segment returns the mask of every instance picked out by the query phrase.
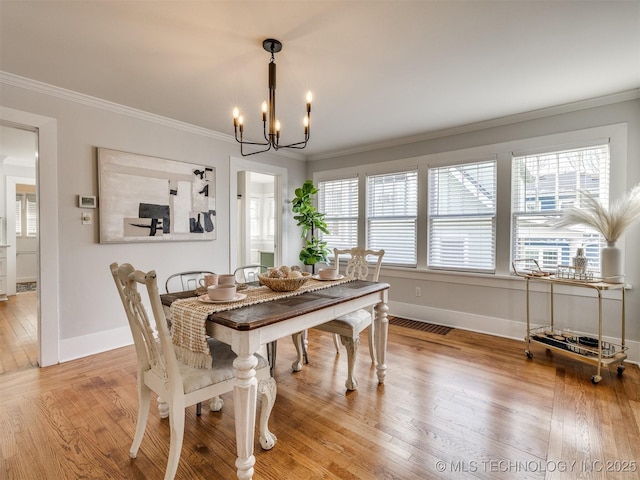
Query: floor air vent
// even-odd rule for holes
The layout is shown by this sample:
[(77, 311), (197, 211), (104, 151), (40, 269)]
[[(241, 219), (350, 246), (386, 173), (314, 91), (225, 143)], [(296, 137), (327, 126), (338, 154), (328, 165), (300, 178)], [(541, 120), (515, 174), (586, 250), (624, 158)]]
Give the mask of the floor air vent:
[(429, 323), (425, 322), (417, 321), (396, 317), (388, 316), (389, 324), (402, 327), (438, 334), (445, 335), (451, 331), (452, 327), (443, 326)]

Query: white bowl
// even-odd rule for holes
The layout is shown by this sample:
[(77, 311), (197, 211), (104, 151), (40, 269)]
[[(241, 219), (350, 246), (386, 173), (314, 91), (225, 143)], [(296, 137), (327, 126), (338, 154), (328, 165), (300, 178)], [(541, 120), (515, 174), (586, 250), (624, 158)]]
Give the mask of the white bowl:
[(235, 276), (232, 274), (223, 274), (218, 276), (218, 285), (234, 285), (235, 283)]
[(338, 278), (338, 273), (337, 269), (333, 268), (323, 268), (318, 271), (318, 274), (321, 279), (329, 280)]
[(236, 285), (230, 285), (216, 285), (208, 287), (208, 294), (209, 298), (213, 301), (223, 301), (234, 300), (236, 293)]

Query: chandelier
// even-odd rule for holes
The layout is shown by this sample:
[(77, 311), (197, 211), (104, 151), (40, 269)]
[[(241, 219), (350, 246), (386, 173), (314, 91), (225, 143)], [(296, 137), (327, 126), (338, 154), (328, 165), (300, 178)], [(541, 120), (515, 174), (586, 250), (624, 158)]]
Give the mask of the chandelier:
[[(307, 92), (306, 101), (306, 114), (303, 120), (304, 132), (304, 140), (292, 144), (284, 145), (279, 145), (280, 135), (280, 123), (276, 118), (275, 92), (276, 88), (276, 67), (274, 54), (282, 50), (282, 43), (274, 39), (267, 39), (263, 41), (263, 47), (266, 51), (271, 53), (271, 57), (268, 70), (268, 101), (262, 102), (262, 111), (263, 133), (265, 142), (257, 142), (245, 141), (243, 138), (244, 127), (243, 126), (243, 118), (236, 106), (233, 111), (235, 139), (241, 146), (241, 152), (242, 156), (247, 156), (265, 152), (273, 149), (277, 151), (282, 148), (303, 149), (305, 148), (310, 137), (310, 114), (312, 97), (311, 92)], [(248, 153), (244, 152), (243, 148), (246, 144), (265, 148), (261, 150)]]

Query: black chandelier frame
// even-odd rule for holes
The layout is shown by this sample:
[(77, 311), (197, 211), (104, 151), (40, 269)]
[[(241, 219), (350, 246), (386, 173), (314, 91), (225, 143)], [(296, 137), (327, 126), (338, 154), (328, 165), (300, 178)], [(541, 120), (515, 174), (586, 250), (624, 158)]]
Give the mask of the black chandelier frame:
[[(263, 41), (263, 48), (271, 54), (268, 70), (268, 102), (263, 103), (262, 115), (264, 142), (256, 142), (244, 140), (244, 129), (243, 120), (239, 113), (237, 106), (234, 110), (234, 132), (236, 141), (240, 144), (242, 156), (248, 156), (266, 152), (273, 148), (276, 151), (280, 149), (305, 149), (310, 138), (310, 122), (311, 102), (310, 91), (307, 95), (306, 110), (306, 115), (304, 119), (304, 140), (286, 145), (280, 145), (280, 132), (279, 123), (276, 119), (276, 72), (275, 53), (282, 51), (282, 43), (278, 40), (269, 38)], [(262, 147), (267, 147), (263, 149), (246, 153), (243, 147), (247, 145)]]

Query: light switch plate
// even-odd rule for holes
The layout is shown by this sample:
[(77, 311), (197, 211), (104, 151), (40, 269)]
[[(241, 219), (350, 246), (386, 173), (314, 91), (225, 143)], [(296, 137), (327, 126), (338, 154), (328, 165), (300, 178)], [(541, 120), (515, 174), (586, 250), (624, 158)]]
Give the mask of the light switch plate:
[(91, 225), (93, 222), (93, 213), (91, 212), (82, 212), (82, 224), (85, 225)]

